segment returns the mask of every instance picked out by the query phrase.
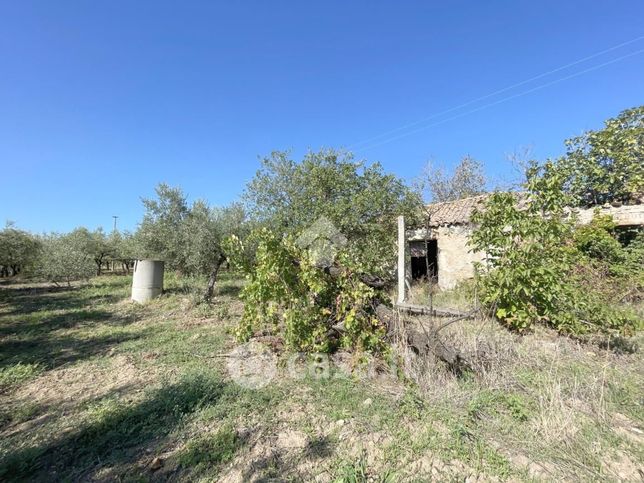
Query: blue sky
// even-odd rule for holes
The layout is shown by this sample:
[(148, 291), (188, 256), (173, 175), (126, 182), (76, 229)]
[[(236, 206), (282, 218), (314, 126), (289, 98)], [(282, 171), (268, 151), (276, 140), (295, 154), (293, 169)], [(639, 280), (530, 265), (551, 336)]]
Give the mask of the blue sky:
[[(452, 167), (465, 153), (484, 161), (491, 176), (507, 180), (513, 173), (505, 155), (524, 146), (532, 146), (533, 155), (541, 159), (562, 154), (564, 139), (596, 127), (623, 109), (644, 103), (644, 52), (614, 61), (644, 49), (644, 1), (425, 1), (421, 2), (343, 1), (166, 2), (162, 1), (0, 1), (0, 159), (3, 183), (0, 192), (0, 220), (14, 220), (21, 227), (35, 231), (65, 231), (79, 225), (112, 227), (112, 215), (119, 215), (119, 227), (133, 229), (143, 213), (139, 197), (152, 195), (155, 185), (162, 181), (181, 186), (192, 199), (205, 198), (213, 204), (226, 204), (236, 199), (259, 166), (258, 156), (289, 148), (297, 159), (309, 148), (355, 146), (356, 156), (380, 163), (406, 180), (418, 175), (428, 158)], [(634, 41), (512, 89), (364, 144), (356, 144), (629, 41)]]

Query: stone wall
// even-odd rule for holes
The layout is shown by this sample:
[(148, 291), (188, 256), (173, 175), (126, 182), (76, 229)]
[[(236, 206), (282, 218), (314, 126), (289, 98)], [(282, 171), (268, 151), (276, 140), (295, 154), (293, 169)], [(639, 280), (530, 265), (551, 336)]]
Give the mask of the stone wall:
[(459, 282), (474, 277), (474, 262), (482, 261), (484, 257), (483, 252), (471, 252), (470, 248), (467, 244), (472, 230), (470, 226), (465, 225), (443, 226), (436, 229), (436, 238), (438, 242), (438, 287), (445, 290), (454, 288)]
[[(617, 226), (625, 226), (644, 225), (644, 204), (639, 204), (637, 205), (630, 205), (616, 206), (604, 205), (598, 209), (601, 215), (611, 215)], [(577, 215), (579, 224), (587, 224), (592, 220), (596, 208), (590, 208), (586, 209), (578, 209), (574, 210)]]

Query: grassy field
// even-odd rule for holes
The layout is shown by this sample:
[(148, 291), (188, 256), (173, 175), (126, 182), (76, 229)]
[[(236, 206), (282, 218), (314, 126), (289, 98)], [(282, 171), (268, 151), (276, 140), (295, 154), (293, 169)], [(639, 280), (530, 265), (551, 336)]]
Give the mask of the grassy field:
[(229, 375), (230, 352), (237, 346), (230, 333), (244, 308), (236, 297), (241, 283), (226, 273), (213, 306), (195, 304), (195, 281), (167, 277), (165, 295), (146, 305), (135, 305), (128, 300), (131, 277), (107, 275), (70, 289), (3, 281), (0, 292), (0, 481), (146, 481), (150, 480), (287, 481), (642, 481), (644, 457), (643, 363), (640, 353), (621, 353), (563, 338), (543, 329), (524, 337), (514, 336), (488, 320), (468, 321), (445, 330), (445, 340), (480, 356), (478, 374), (455, 377), (436, 361), (425, 361), (414, 382), (368, 357), (341, 353), (328, 360), (297, 361), (285, 353), (278, 354), (277, 374), (264, 388), (250, 388), (237, 384)]

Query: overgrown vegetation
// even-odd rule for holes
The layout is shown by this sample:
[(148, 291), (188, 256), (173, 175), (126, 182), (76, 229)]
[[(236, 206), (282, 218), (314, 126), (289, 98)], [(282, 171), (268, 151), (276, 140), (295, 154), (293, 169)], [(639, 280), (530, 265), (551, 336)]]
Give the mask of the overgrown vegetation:
[(315, 256), (306, 248), (298, 247), (292, 238), (282, 238), (265, 228), (254, 233), (249, 241), (257, 246), (253, 263), (243, 263), (244, 246), (239, 239), (232, 239), (229, 244), (233, 262), (247, 272), (247, 282), (240, 295), (244, 303), (244, 314), (235, 334), (242, 340), (247, 340), (254, 334), (267, 330), (272, 333), (281, 335), (292, 349), (303, 351), (326, 352), (341, 347), (362, 350), (382, 351), (385, 347), (384, 340), (385, 328), (375, 315), (375, 308), (382, 296), (376, 289), (365, 284), (360, 278), (359, 268), (346, 252), (340, 252), (330, 266), (317, 266)]
[[(394, 276), (395, 218), (403, 214), (411, 226), (422, 216), (420, 195), (395, 176), (384, 172), (381, 165), (355, 161), (350, 153), (325, 149), (309, 153), (298, 163), (286, 152), (275, 152), (263, 159), (261, 168), (248, 186), (241, 203), (218, 209), (200, 199), (190, 204), (181, 189), (160, 184), (153, 199), (144, 199), (145, 214), (135, 234), (78, 228), (67, 234), (32, 235), (9, 225), (0, 233), (0, 276), (33, 275), (56, 284), (86, 279), (119, 262), (127, 273), (133, 258), (162, 258), (167, 268), (191, 277), (208, 277), (201, 299), (211, 303), (220, 267), (232, 256), (250, 279), (242, 294), (247, 312), (237, 334), (244, 339), (263, 329), (283, 335), (290, 346), (302, 350), (327, 350), (344, 347), (381, 351), (385, 346), (382, 326), (374, 316), (374, 307), (385, 299), (381, 291)], [(589, 132), (566, 142), (567, 154), (560, 159), (530, 166), (522, 196), (505, 193), (492, 194), (486, 209), (473, 218), (481, 226), (472, 238), (472, 247), (489, 254), (480, 277), (482, 299), (507, 326), (524, 332), (536, 322), (546, 323), (565, 333), (581, 334), (599, 331), (631, 334), (642, 322), (620, 302), (638, 301), (644, 287), (642, 233), (619, 233), (609, 219), (597, 218), (586, 227), (577, 227), (569, 208), (601, 203), (634, 203), (642, 200), (644, 178), (642, 158), (644, 107), (636, 107), (606, 122), (604, 129)], [(423, 183), (434, 201), (449, 201), (485, 192), (486, 182), (482, 164), (467, 155), (451, 175), (438, 168), (425, 172)], [(320, 250), (327, 252), (324, 263), (319, 263)]]
[(644, 131), (641, 108), (623, 112), (618, 118), (608, 121), (606, 130), (570, 140), (567, 144), (575, 147), (565, 158), (540, 165), (533, 163), (526, 175), (525, 194), (493, 193), (483, 209), (472, 218), (479, 225), (471, 240), (473, 249), (487, 253), (486, 262), (479, 268), (483, 302), (493, 308), (496, 317), (513, 329), (524, 331), (537, 322), (543, 322), (563, 332), (578, 334), (616, 331), (628, 335), (641, 328), (642, 320), (637, 314), (614, 303), (616, 295), (620, 295), (617, 301), (640, 296), (644, 271), (644, 255), (641, 229), (626, 248), (620, 244), (610, 217), (596, 216), (588, 226), (577, 226), (572, 205), (594, 201), (626, 201), (636, 199), (641, 195), (641, 154), (635, 146)]
[[(380, 166), (354, 162), (350, 155), (330, 150), (324, 150), (318, 153), (309, 153), (301, 163), (292, 162), (286, 153), (276, 153), (263, 160), (263, 167), (249, 185), (245, 196), (251, 213), (262, 227), (246, 240), (232, 239), (229, 245), (235, 264), (247, 273), (248, 283), (240, 295), (245, 304), (245, 313), (237, 333), (243, 340), (264, 328), (284, 336), (288, 345), (297, 350), (327, 351), (341, 347), (363, 350), (382, 351), (385, 346), (384, 335), (385, 329), (375, 314), (375, 307), (385, 299), (381, 290), (392, 277), (392, 267), (395, 251), (395, 219), (401, 213), (415, 220), (420, 212), (420, 198), (394, 176), (383, 173)], [(253, 246), (252, 255), (249, 259), (247, 246)]]

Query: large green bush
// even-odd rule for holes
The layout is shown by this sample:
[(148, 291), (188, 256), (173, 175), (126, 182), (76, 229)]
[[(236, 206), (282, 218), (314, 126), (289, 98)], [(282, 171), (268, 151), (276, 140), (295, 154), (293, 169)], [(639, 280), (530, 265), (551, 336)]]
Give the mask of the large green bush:
[(577, 334), (600, 330), (632, 331), (640, 322), (630, 311), (612, 305), (608, 296), (596, 287), (589, 287), (587, 281), (601, 278), (597, 272), (601, 262), (603, 267), (625, 268), (629, 276), (637, 273), (634, 264), (623, 265), (636, 255), (627, 255), (611, 233), (613, 226), (610, 219), (599, 217), (589, 226), (576, 227), (574, 218), (565, 208), (571, 203), (563, 188), (565, 179), (554, 163), (549, 162), (541, 166), (533, 165), (528, 172), (526, 185), (527, 192), (519, 196), (508, 193), (494, 193), (489, 199), (484, 209), (474, 214), (473, 221), (479, 225), (471, 240), (472, 247), (487, 254), (485, 262), (479, 266), (479, 275), (484, 303), (493, 309), (496, 317), (511, 328), (520, 331), (528, 330), (535, 322), (546, 323), (564, 332)]
[(381, 296), (379, 291), (365, 284), (360, 278), (360, 273), (347, 252), (339, 252), (333, 267), (319, 267), (308, 250), (300, 248), (292, 237), (283, 237), (266, 228), (253, 232), (248, 242), (256, 244), (256, 253), (252, 263), (244, 256), (245, 248), (239, 237), (228, 240), (227, 250), (235, 264), (247, 273), (247, 282), (240, 295), (245, 304), (243, 316), (237, 330), (238, 339), (246, 340), (254, 334), (265, 331), (282, 336), (290, 348), (303, 351), (329, 351), (339, 347), (373, 351), (383, 351), (385, 329), (374, 313)]

